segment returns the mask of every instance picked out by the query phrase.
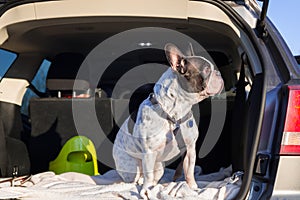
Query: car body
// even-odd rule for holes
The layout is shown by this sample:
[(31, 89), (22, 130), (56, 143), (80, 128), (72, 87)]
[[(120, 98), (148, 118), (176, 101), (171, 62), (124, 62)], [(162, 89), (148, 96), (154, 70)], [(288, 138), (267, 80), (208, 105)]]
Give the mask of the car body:
[[(95, 142), (99, 161), (99, 170), (101, 174), (113, 166), (111, 155), (111, 145), (120, 124), (139, 104), (151, 91), (151, 86), (163, 71), (166, 61), (163, 52), (163, 45), (169, 41), (182, 46), (192, 43), (196, 52), (211, 59), (219, 69), (225, 82), (225, 89), (221, 96), (210, 98), (200, 103), (195, 109), (200, 135), (197, 144), (197, 164), (201, 165), (205, 173), (215, 172), (221, 167), (232, 165), (234, 171), (243, 171), (242, 184), (236, 199), (300, 199), (300, 175), (298, 171), (300, 164), (300, 125), (299, 118), (300, 68), (277, 29), (266, 16), (268, 1), (264, 0), (262, 10), (254, 0), (231, 1), (213, 0), (144, 1), (132, 0), (119, 1), (115, 0), (88, 1), (72, 0), (49, 1), (33, 0), (7, 1), (0, 8), (0, 126), (0, 153), (1, 175), (5, 177), (47, 171), (49, 162), (55, 159), (65, 142), (74, 135), (85, 135)], [(154, 69), (149, 64), (160, 65)]]

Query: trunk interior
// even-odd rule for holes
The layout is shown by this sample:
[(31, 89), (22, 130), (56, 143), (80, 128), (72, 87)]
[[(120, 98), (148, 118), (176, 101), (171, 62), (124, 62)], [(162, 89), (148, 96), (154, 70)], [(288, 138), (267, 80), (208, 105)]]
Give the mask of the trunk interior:
[[(114, 60), (107, 65), (108, 61), (99, 59), (95, 56), (89, 58), (98, 60), (91, 63), (86, 62), (89, 55), (93, 54), (93, 49), (102, 42), (119, 33), (125, 34), (120, 38), (127, 39), (125, 31), (145, 27), (158, 27), (178, 32), (191, 38), (200, 44), (206, 52), (195, 50), (195, 54), (199, 54), (210, 57), (221, 73), (225, 83), (224, 92), (219, 96), (207, 99), (194, 106), (193, 110), (199, 129), (199, 137), (197, 143), (197, 157), (196, 164), (202, 167), (204, 173), (216, 172), (222, 167), (232, 166), (234, 171), (247, 170), (249, 161), (247, 160), (253, 139), (250, 133), (254, 134), (248, 127), (255, 127), (258, 111), (259, 99), (255, 98), (261, 91), (262, 75), (254, 70), (252, 58), (242, 58), (242, 54), (248, 51), (245, 42), (241, 40), (230, 26), (219, 22), (196, 19), (183, 20), (138, 18), (88, 17), (84, 18), (75, 18), (32, 21), (16, 24), (8, 27), (10, 38), (0, 47), (18, 53), (18, 58), (6, 75), (9, 78), (25, 79), (38, 89), (38, 85), (33, 82), (44, 58), (51, 63), (47, 77), (41, 77), (41, 81), (47, 83), (47, 89), (46, 93), (36, 98), (24, 98), (22, 107), (1, 102), (1, 119), (14, 121), (15, 125), (3, 125), (12, 129), (7, 129), (10, 137), (21, 139), (27, 146), (30, 163), (27, 167), (19, 167), (20, 173), (36, 173), (48, 170), (49, 162), (55, 159), (66, 141), (77, 134), (89, 136), (94, 141), (97, 151), (99, 173), (103, 174), (114, 166), (111, 152), (114, 139), (123, 120), (151, 93), (155, 78), (158, 78), (165, 68), (160, 68), (155, 65), (168, 65), (163, 49), (155, 46), (157, 41), (150, 41), (147, 33), (136, 40), (135, 47), (128, 47), (129, 51), (117, 56), (115, 49), (121, 48), (122, 43), (111, 43), (111, 56), (115, 56)], [(93, 132), (93, 127), (90, 123), (90, 111), (86, 111), (84, 119), (79, 128), (74, 121), (74, 114), (72, 110), (74, 101), (80, 106), (92, 102), (96, 111), (96, 117), (106, 138), (98, 139), (103, 136)], [(89, 93), (92, 97), (86, 98), (72, 98), (74, 92), (71, 88), (67, 88), (66, 81), (63, 85), (58, 81), (68, 79), (72, 84), (81, 66), (87, 66), (83, 72), (78, 76), (87, 87), (79, 88), (77, 94)], [(92, 71), (102, 69), (101, 77), (94, 76)], [(167, 167), (175, 168), (179, 161), (169, 162)], [(141, 71), (130, 73), (140, 66), (145, 66)], [(149, 64), (156, 66), (155, 70), (148, 69)], [(183, 48), (188, 47), (188, 41), (183, 41)], [(9, 168), (6, 175), (10, 176), (13, 169)], [(140, 36), (144, 30), (138, 30)], [(170, 41), (177, 42), (170, 37)], [(134, 86), (129, 85), (139, 83)]]

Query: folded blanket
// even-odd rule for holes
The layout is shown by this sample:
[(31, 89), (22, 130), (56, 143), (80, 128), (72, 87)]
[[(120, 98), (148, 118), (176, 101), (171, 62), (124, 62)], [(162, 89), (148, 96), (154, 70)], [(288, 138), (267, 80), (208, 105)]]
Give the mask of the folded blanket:
[[(12, 187), (6, 182), (1, 183), (1, 178), (0, 181), (0, 199), (24, 199), (28, 200), (41, 199), (45, 200), (49, 199), (62, 200), (70, 199), (74, 200), (105, 199), (141, 199), (139, 193), (142, 186), (138, 184), (118, 183), (107, 185), (97, 185), (96, 183), (98, 178), (114, 180), (118, 178), (118, 174), (114, 169), (102, 175), (92, 177), (77, 173), (65, 173), (60, 175), (56, 175), (52, 172), (46, 172), (37, 174), (32, 176), (21, 186)], [(150, 199), (162, 199), (166, 200), (173, 199), (190, 199), (213, 200), (233, 199), (238, 192), (241, 184), (241, 181), (239, 177), (231, 177), (232, 171), (231, 167), (223, 168), (218, 172), (206, 175), (203, 175), (200, 167), (196, 165), (195, 172), (195, 178), (199, 188), (195, 190), (190, 189), (183, 177), (179, 178), (176, 182), (172, 181), (175, 171), (171, 169), (165, 169), (164, 175), (160, 181), (155, 187), (151, 189)]]

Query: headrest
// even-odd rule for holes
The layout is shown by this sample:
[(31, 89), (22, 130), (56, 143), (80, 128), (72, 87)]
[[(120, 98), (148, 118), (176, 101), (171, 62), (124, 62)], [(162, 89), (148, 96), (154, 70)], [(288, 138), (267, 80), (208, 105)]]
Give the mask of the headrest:
[[(65, 79), (48, 79), (47, 82), (47, 88), (50, 90), (84, 90), (82, 91), (87, 90), (91, 87), (90, 86), (89, 82), (85, 80), (81, 80)], [(77, 83), (74, 85), (75, 81)]]

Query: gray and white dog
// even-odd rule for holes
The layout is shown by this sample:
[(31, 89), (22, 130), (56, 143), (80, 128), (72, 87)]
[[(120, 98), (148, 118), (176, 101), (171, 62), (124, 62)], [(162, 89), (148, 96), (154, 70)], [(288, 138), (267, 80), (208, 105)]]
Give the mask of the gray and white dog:
[[(186, 181), (191, 188), (198, 188), (194, 176), (194, 171), (196, 155), (195, 148), (196, 141), (198, 137), (198, 129), (195, 120), (191, 111), (192, 106), (206, 98), (220, 93), (223, 89), (224, 83), (220, 74), (209, 60), (199, 56), (195, 56), (191, 46), (189, 55), (184, 55), (174, 44), (167, 44), (165, 47), (165, 53), (171, 67), (167, 70), (163, 74), (154, 87), (154, 92), (145, 100), (140, 104), (135, 123), (131, 131), (128, 125), (132, 119), (130, 117), (124, 122), (119, 131), (114, 142), (113, 151), (113, 156), (118, 174), (120, 175), (124, 182), (131, 183), (138, 182), (140, 178), (143, 178), (143, 186), (140, 193), (141, 197), (146, 198), (150, 195), (150, 191), (151, 187), (157, 184), (164, 172), (164, 162), (173, 158), (179, 154), (182, 147), (179, 145), (184, 144), (186, 151), (183, 163), (183, 168)], [(180, 132), (180, 137), (176, 137), (178, 132)]]

